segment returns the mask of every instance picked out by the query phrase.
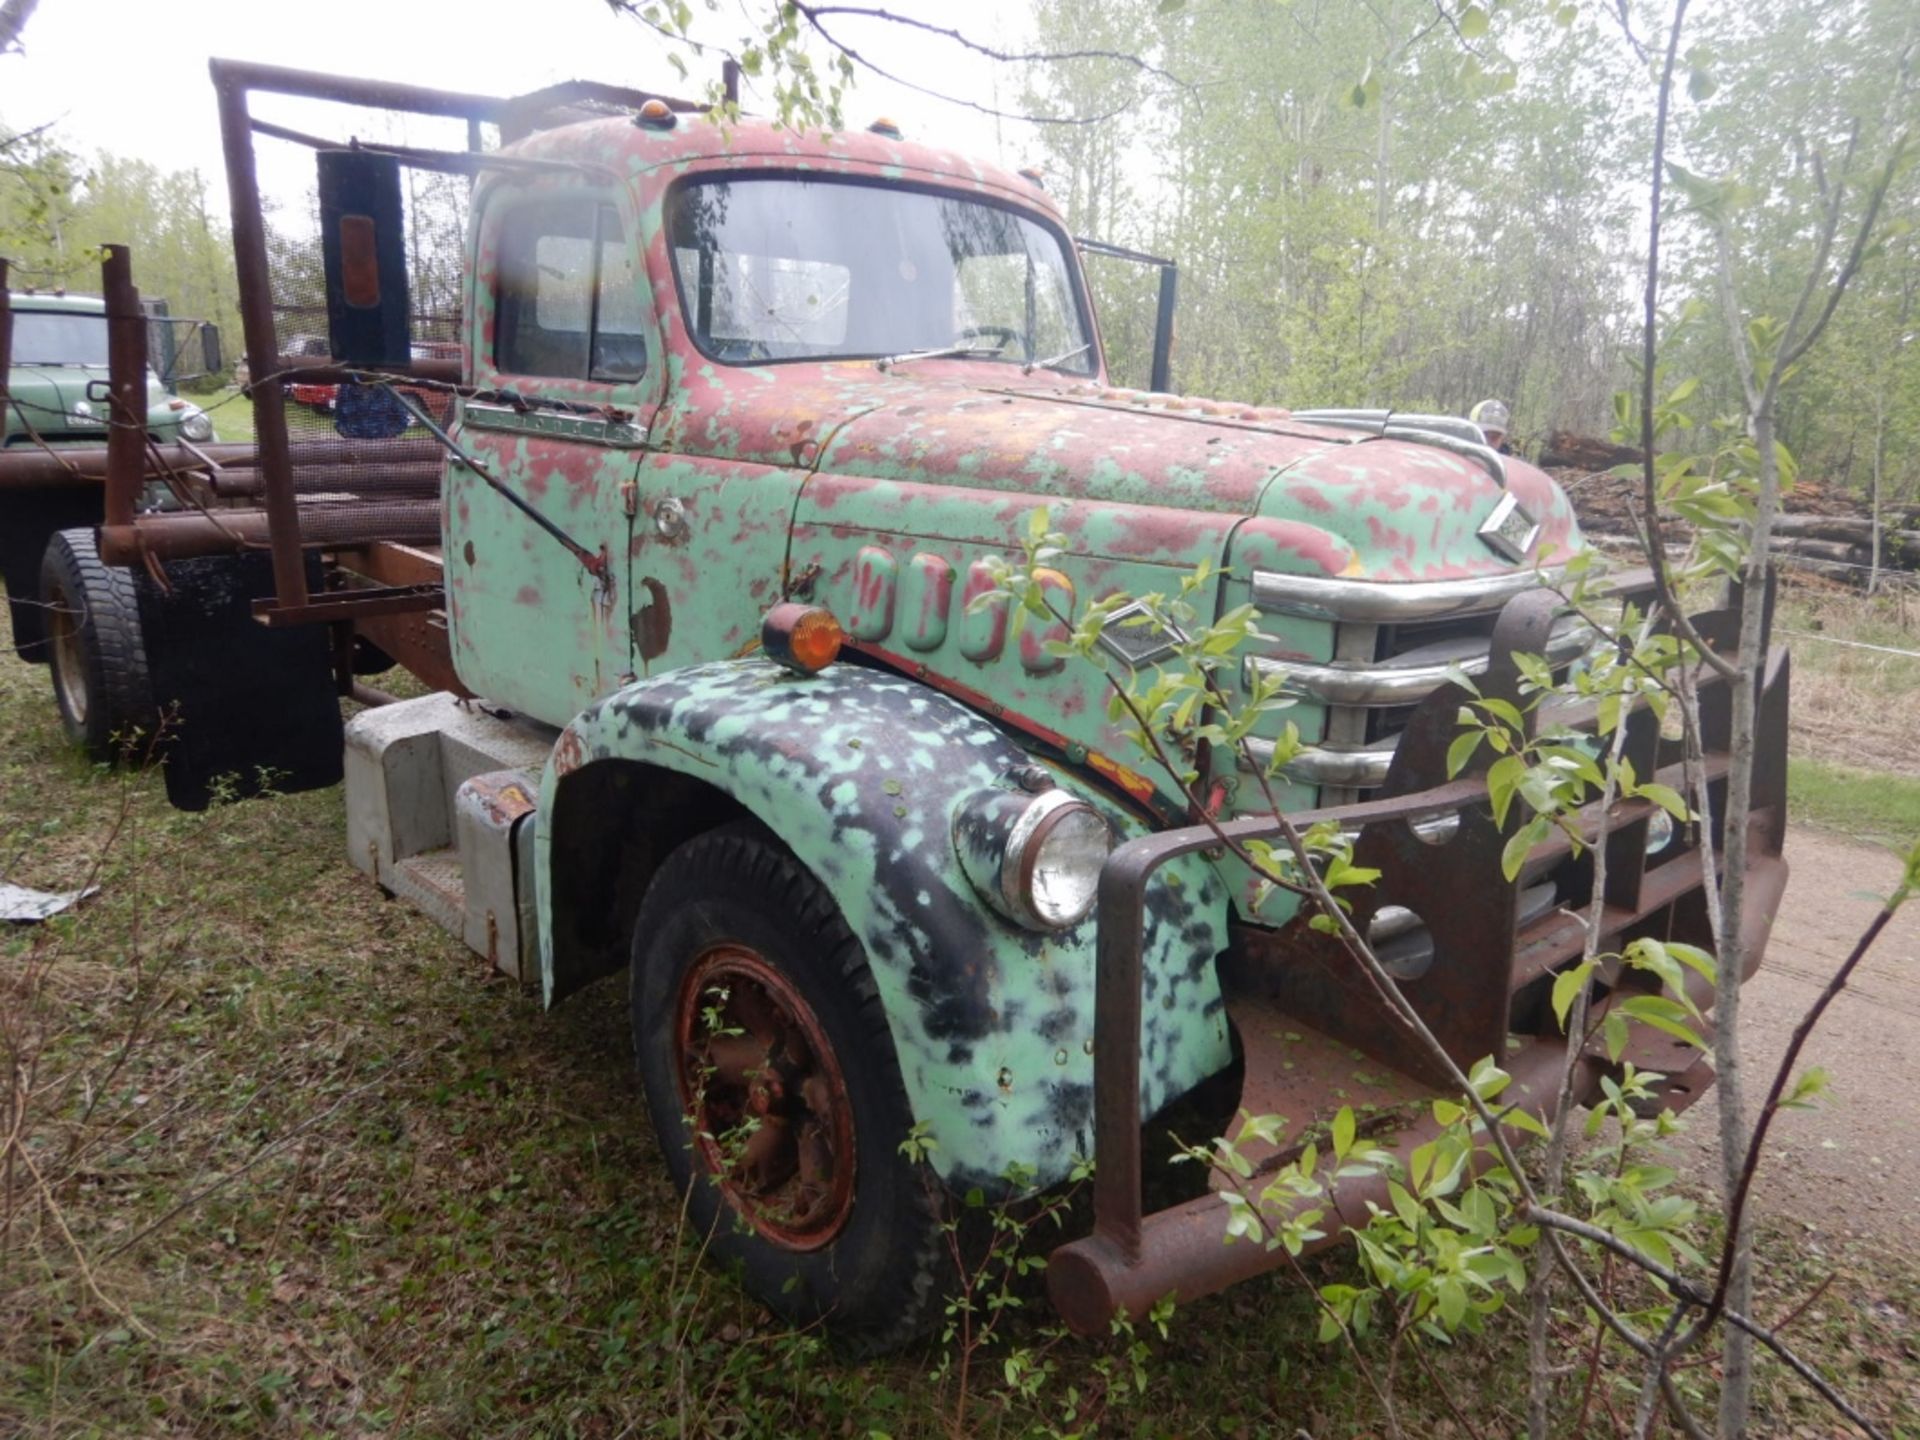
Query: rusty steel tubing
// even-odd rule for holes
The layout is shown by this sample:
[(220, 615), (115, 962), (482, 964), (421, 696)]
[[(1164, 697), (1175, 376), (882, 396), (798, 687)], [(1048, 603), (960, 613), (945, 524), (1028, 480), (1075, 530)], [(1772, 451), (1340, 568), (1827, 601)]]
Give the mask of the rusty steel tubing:
[[(135, 565), (148, 555), (162, 561), (192, 558), (266, 547), (277, 535), (270, 516), (259, 509), (237, 509), (226, 511), (147, 514), (128, 524), (101, 528), (99, 551), (108, 564)], [(440, 512), (437, 500), (410, 499), (374, 502), (352, 502), (306, 506), (301, 541), (306, 548), (325, 548), (385, 541), (416, 544), (437, 542), (440, 537)]]
[[(1145, 1216), (1130, 1250), (1123, 1238), (1097, 1227), (1092, 1235), (1058, 1247), (1048, 1256), (1047, 1281), (1050, 1302), (1072, 1330), (1081, 1335), (1104, 1334), (1116, 1314), (1138, 1319), (1169, 1294), (1183, 1305), (1284, 1265), (1287, 1252), (1254, 1239), (1228, 1240), (1229, 1203), (1217, 1192)], [(1386, 1173), (1335, 1177), (1319, 1195), (1293, 1201), (1287, 1215), (1268, 1214), (1269, 1222), (1277, 1226), (1306, 1208), (1326, 1208), (1315, 1228), (1324, 1232), (1303, 1251), (1310, 1254), (1336, 1243), (1348, 1229), (1366, 1226), (1375, 1208), (1390, 1209)], [(1557, 1113), (1559, 1075), (1567, 1044), (1561, 1036), (1533, 1038), (1502, 1062), (1512, 1080), (1499, 1099), (1502, 1106), (1518, 1103), (1549, 1126)], [(1752, 863), (1753, 904), (1743, 926), (1744, 953), (1757, 958), (1767, 943), (1789, 868), (1778, 854), (1762, 854)], [(1577, 1107), (1593, 1099), (1608, 1068), (1604, 1055), (1589, 1048), (1577, 1063), (1573, 1099)], [(1402, 1155), (1435, 1138), (1442, 1129), (1428, 1108), (1393, 1137)], [(1686, 979), (1689, 996), (1704, 1009), (1712, 1004), (1713, 985), (1691, 971)], [(1633, 992), (1619, 991), (1600, 1003), (1594, 1021)], [(1489, 1148), (1479, 1151), (1474, 1164), (1484, 1170), (1496, 1156)], [(1508, 1140), (1519, 1143), (1524, 1132), (1507, 1126)]]
[[(107, 475), (108, 453), (104, 446), (61, 446), (56, 456), (38, 448), (18, 447), (0, 452), (0, 489), (90, 485), (102, 482)], [(425, 462), (438, 467), (441, 454), (438, 444), (430, 439), (363, 442), (309, 441), (291, 443), (288, 453), (296, 472), (322, 467), (411, 467)], [(153, 444), (144, 451), (145, 479), (160, 479), (169, 473), (205, 473), (210, 464), (228, 472), (257, 472), (258, 448), (247, 442), (211, 442), (189, 445), (177, 441)]]
[(144, 476), (147, 421), (147, 388), (146, 323), (132, 279), (130, 250), (124, 245), (107, 245), (102, 265), (102, 282), (109, 343), (109, 427), (106, 449), (104, 516), (108, 525), (130, 524)]
[[(264, 221), (249, 120), (247, 76), (273, 67), (237, 67), (215, 59), (209, 65), (215, 86), (230, 197), (232, 231), (243, 333), (250, 372), (258, 377), (270, 374), (278, 352)], [(258, 462), (266, 481), (264, 494), (276, 595), (282, 605), (304, 605), (308, 596), (298, 511), (292, 485), (291, 460), (282, 393), (274, 386), (262, 386), (253, 391)]]
[[(1093, 1179), (1096, 1234), (1123, 1256), (1139, 1256), (1142, 1239), (1142, 1174), (1139, 1096), (1145, 894), (1150, 877), (1167, 862), (1220, 844), (1212, 827), (1198, 826), (1136, 838), (1115, 849), (1102, 871), (1098, 888), (1095, 981), (1094, 1092), (1096, 1168)], [(1484, 782), (1471, 778), (1453, 781), (1422, 793), (1306, 812), (1292, 818), (1302, 831), (1325, 819), (1351, 827), (1381, 820), (1419, 816), (1466, 805), (1485, 797)], [(1272, 816), (1258, 815), (1224, 822), (1218, 829), (1235, 842), (1275, 838), (1281, 831)]]
[[(406, 493), (429, 496), (438, 494), (443, 471), (436, 461), (428, 460), (389, 463), (325, 465), (308, 467), (295, 465), (294, 490), (301, 495), (317, 492), (362, 493)], [(212, 475), (210, 489), (219, 497), (257, 497), (264, 492), (264, 479), (257, 469), (225, 469)]]
[[(1287, 1251), (1252, 1238), (1229, 1242), (1227, 1227), (1232, 1213), (1222, 1194), (1211, 1193), (1146, 1216), (1136, 1251), (1131, 1256), (1119, 1241), (1098, 1229), (1090, 1236), (1058, 1247), (1048, 1257), (1047, 1282), (1050, 1301), (1069, 1327), (1081, 1336), (1105, 1333), (1113, 1316), (1143, 1317), (1158, 1302), (1172, 1294), (1181, 1306), (1287, 1263)], [(1334, 1244), (1349, 1227), (1364, 1226), (1371, 1217), (1370, 1204), (1390, 1209), (1386, 1172), (1334, 1178), (1322, 1194), (1292, 1201), (1288, 1215), (1268, 1215), (1275, 1226), (1304, 1209), (1325, 1207), (1326, 1213), (1315, 1225), (1324, 1233), (1305, 1247), (1308, 1254)], [(1528, 1109), (1551, 1121), (1565, 1043), (1541, 1039), (1510, 1056), (1505, 1067), (1513, 1078), (1501, 1101), (1526, 1100)], [(1395, 1136), (1401, 1153), (1433, 1139), (1441, 1129), (1429, 1110)], [(1600, 1067), (1588, 1058), (1576, 1083), (1577, 1095), (1596, 1085)]]

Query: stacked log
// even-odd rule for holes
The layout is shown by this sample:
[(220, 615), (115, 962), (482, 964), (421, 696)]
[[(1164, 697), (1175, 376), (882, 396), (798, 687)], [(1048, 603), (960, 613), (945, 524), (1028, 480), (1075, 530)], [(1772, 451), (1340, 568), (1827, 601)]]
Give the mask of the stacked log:
[[(1808, 571), (1847, 585), (1865, 586), (1873, 573), (1873, 522), (1870, 517), (1787, 513), (1775, 517), (1769, 550), (1788, 568)], [(1920, 571), (1920, 529), (1901, 528), (1915, 523), (1915, 512), (1909, 507), (1884, 514), (1880, 532), (1879, 563), (1883, 578), (1901, 578)]]
[(1556, 429), (1550, 433), (1541, 450), (1537, 463), (1544, 469), (1565, 468), (1591, 472), (1607, 470), (1619, 465), (1641, 463), (1645, 452), (1636, 448), (1619, 445), (1599, 438)]

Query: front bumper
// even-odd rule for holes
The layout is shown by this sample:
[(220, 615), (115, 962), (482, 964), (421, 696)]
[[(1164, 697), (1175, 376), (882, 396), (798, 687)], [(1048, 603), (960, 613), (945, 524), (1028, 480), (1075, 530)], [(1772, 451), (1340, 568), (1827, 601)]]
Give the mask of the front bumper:
[[(1245, 1056), (1241, 1114), (1287, 1116), (1283, 1147), (1238, 1146), (1255, 1168), (1246, 1182), (1215, 1175), (1213, 1194), (1143, 1216), (1141, 1134), (1138, 1119), (1144, 885), (1160, 865), (1219, 843), (1208, 826), (1143, 837), (1116, 850), (1103, 873), (1100, 890), (1095, 1043), (1095, 1231), (1052, 1252), (1048, 1278), (1052, 1302), (1074, 1330), (1097, 1334), (1115, 1314), (1141, 1315), (1170, 1293), (1184, 1303), (1284, 1263), (1285, 1251), (1250, 1241), (1229, 1244), (1225, 1184), (1243, 1184), (1249, 1201), (1345, 1103), (1404, 1120), (1389, 1131), (1403, 1152), (1437, 1132), (1429, 1101), (1445, 1093), (1443, 1071), (1427, 1061), (1404, 1024), (1357, 970), (1338, 939), (1313, 932), (1303, 914), (1279, 930), (1240, 925), (1220, 963), (1221, 986)], [(1491, 817), (1483, 775), (1486, 753), (1458, 779), (1446, 779), (1445, 758), (1465, 693), (1448, 683), (1419, 704), (1400, 739), (1380, 798), (1291, 817), (1299, 828), (1328, 819), (1357, 834), (1354, 862), (1381, 870), (1379, 882), (1354, 898), (1354, 921), (1363, 934), (1379, 907), (1401, 905), (1419, 916), (1433, 940), (1432, 965), (1400, 988), (1461, 1070), (1492, 1056), (1514, 1077), (1503, 1098), (1550, 1120), (1565, 1046), (1548, 999), (1555, 974), (1581, 958), (1594, 869), (1559, 833), (1534, 849), (1514, 882), (1504, 880), (1499, 859), (1507, 838)], [(1608, 828), (1600, 953), (1647, 935), (1710, 949), (1702, 852), (1689, 826), (1654, 857), (1646, 854), (1653, 805), (1638, 799), (1615, 803)], [(1785, 650), (1768, 652), (1758, 705), (1744, 946), (1749, 975), (1764, 949), (1785, 884), (1786, 740), (1790, 662)], [(1556, 597), (1537, 589), (1507, 601), (1496, 624), (1481, 693), (1517, 698), (1516, 654), (1541, 654), (1555, 626)], [(1666, 1104), (1683, 1109), (1713, 1080), (1705, 1056), (1640, 1027), (1623, 1059), (1664, 1078)], [(1715, 855), (1722, 853), (1730, 716), (1727, 686), (1703, 667), (1697, 672)], [(1644, 704), (1629, 717), (1624, 753), (1636, 770), (1689, 795), (1679, 750)], [(1386, 1202), (1385, 1176), (1327, 1178), (1320, 1249)], [(1574, 1100), (1584, 1104), (1616, 1068), (1597, 1044), (1579, 1057)], [(1558, 904), (1522, 922), (1521, 894), (1551, 879)], [(1277, 838), (1272, 819), (1252, 816), (1225, 825), (1238, 840)], [(1737, 611), (1723, 610), (1695, 619), (1704, 635), (1737, 634)], [(1596, 1005), (1595, 1022), (1641, 980), (1630, 971)], [(1688, 973), (1696, 1004), (1711, 1007), (1713, 985)], [(1599, 834), (1598, 804), (1580, 815), (1589, 837)], [(1577, 727), (1593, 718), (1570, 709), (1549, 717)], [(1450, 813), (1459, 819), (1453, 828), (1430, 823)]]

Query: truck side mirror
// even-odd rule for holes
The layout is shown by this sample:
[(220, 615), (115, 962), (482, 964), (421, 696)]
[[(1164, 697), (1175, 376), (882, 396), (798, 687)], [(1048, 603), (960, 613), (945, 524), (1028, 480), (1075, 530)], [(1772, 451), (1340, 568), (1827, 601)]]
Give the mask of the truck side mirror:
[(409, 362), (409, 297), (403, 212), (398, 157), (353, 150), (318, 151), (318, 184), (330, 346), (334, 359), (347, 364), (405, 369)]
[(1170, 260), (1159, 265), (1159, 282), (1151, 375), (1149, 388), (1155, 392), (1164, 393), (1172, 391), (1172, 354), (1174, 338), (1174, 321), (1177, 293), (1177, 266)]
[(200, 338), (202, 353), (202, 373), (209, 375), (217, 374), (224, 368), (221, 337), (218, 325), (207, 323), (200, 327)]

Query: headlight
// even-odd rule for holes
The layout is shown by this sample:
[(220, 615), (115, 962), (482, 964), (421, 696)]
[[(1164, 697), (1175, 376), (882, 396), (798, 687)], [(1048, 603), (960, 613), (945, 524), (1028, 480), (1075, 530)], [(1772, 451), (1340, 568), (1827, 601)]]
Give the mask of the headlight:
[(1667, 810), (1656, 808), (1650, 816), (1646, 836), (1646, 854), (1653, 855), (1664, 851), (1674, 838), (1676, 831), (1674, 820)]
[(964, 802), (956, 816), (954, 840), (964, 871), (990, 904), (1007, 918), (1031, 930), (1058, 930), (1077, 924), (1094, 908), (1100, 872), (1112, 846), (1111, 831), (1096, 809), (1057, 787), (1034, 795), (995, 790), (983, 791)]
[(180, 432), (186, 439), (196, 442), (207, 442), (214, 438), (214, 428), (209, 416), (204, 411), (191, 407), (180, 423)]

